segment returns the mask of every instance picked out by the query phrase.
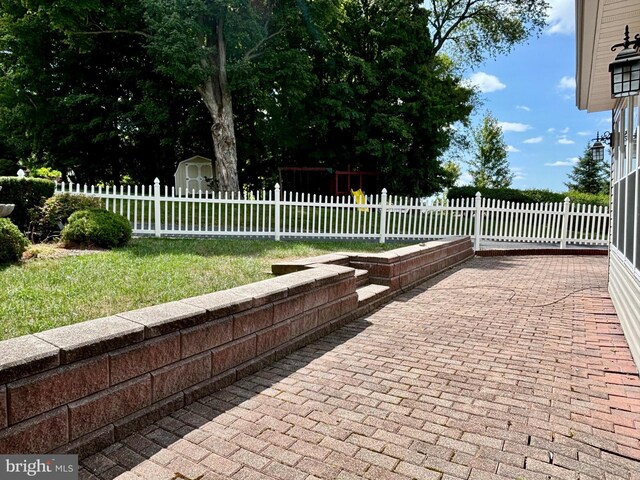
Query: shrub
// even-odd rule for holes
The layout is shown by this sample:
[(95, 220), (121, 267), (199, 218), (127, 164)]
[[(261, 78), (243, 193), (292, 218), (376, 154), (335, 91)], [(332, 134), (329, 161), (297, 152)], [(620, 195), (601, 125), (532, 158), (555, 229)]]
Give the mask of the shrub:
[(45, 200), (53, 195), (55, 191), (55, 183), (50, 180), (26, 177), (0, 177), (0, 204), (15, 204), (15, 208), (9, 218), (23, 231), (27, 231), (29, 226), (30, 218), (30, 210), (42, 205)]
[(62, 173), (58, 170), (53, 169), (48, 167), (41, 167), (32, 171), (31, 174), (34, 177), (39, 178), (43, 178), (56, 181), (62, 177)]
[(64, 193), (47, 199), (42, 207), (39, 207), (33, 211), (32, 235), (36, 235), (41, 239), (45, 239), (54, 235), (57, 235), (68, 222), (69, 217), (75, 212), (81, 210), (94, 209), (98, 209), (102, 207), (100, 199), (83, 195)]
[(526, 203), (538, 200), (531, 200), (523, 191), (514, 189), (504, 188), (497, 189), (487, 188), (480, 188), (472, 186), (464, 186), (462, 187), (453, 187), (448, 191), (447, 196), (449, 199), (460, 198), (474, 198), (478, 190), (484, 198), (494, 199), (515, 202)]
[(594, 194), (570, 191), (565, 194), (571, 199), (572, 202), (576, 203), (587, 204), (595, 206), (609, 207), (609, 195), (605, 193), (598, 194)]
[(16, 225), (7, 218), (0, 218), (0, 263), (10, 262), (19, 260), (26, 249), (29, 243), (25, 236), (20, 231)]
[(549, 190), (543, 189), (529, 189), (527, 190), (522, 190), (523, 194), (528, 198), (530, 202), (550, 203), (563, 202), (566, 196), (565, 194), (561, 193), (553, 192)]
[(63, 241), (73, 245), (94, 246), (106, 248), (111, 248), (124, 245), (131, 239), (132, 229), (127, 219), (119, 215), (103, 209), (89, 209), (77, 211), (70, 216), (68, 223), (64, 228), (61, 233)]
[(609, 202), (608, 195), (604, 194), (595, 195), (577, 192), (556, 193), (549, 190), (539, 189), (520, 190), (507, 188), (501, 189), (479, 188), (471, 186), (452, 187), (447, 194), (448, 199), (461, 198), (473, 198), (479, 190), (484, 198), (494, 199), (519, 203), (562, 203), (567, 196), (574, 203), (578, 203), (607, 206)]

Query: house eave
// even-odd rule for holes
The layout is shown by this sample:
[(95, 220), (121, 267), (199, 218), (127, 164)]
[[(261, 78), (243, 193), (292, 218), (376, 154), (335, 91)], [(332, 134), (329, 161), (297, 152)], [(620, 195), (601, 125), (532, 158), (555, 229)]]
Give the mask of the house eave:
[(608, 66), (615, 58), (616, 52), (611, 51), (611, 45), (622, 41), (625, 24), (629, 24), (630, 31), (636, 33), (640, 32), (640, 2), (636, 0), (576, 0), (576, 104), (579, 109), (591, 112), (605, 111), (613, 109), (615, 105), (615, 99), (611, 98)]

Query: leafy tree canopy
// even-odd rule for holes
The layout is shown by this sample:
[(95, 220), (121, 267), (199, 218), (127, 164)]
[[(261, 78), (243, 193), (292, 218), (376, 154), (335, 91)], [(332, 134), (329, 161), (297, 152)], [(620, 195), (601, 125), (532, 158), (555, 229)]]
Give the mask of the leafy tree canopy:
[(428, 0), (424, 3), (429, 13), (429, 26), (435, 53), (446, 52), (459, 62), (478, 64), (488, 55), (506, 54), (514, 45), (522, 42), (531, 36), (540, 34), (546, 23), (546, 13), (549, 7), (548, 2), (543, 0)]
[(125, 175), (144, 182), (156, 176), (168, 182), (178, 161), (195, 153), (217, 158), (218, 185), (233, 185), (232, 176), (253, 187), (270, 181), (280, 165), (294, 165), (377, 170), (389, 191), (425, 195), (440, 190), (452, 177), (439, 160), (454, 135), (450, 124), (467, 121), (475, 100), (471, 91), (461, 84), (451, 53), (454, 45), (474, 61), (493, 51), (501, 51), (541, 30), (546, 2), (519, 0), (443, 0), (424, 2), (409, 0), (100, 0), (5, 0), (0, 6), (0, 113), (1, 155), (10, 169), (18, 158), (28, 166), (45, 166), (61, 170), (74, 169), (78, 180), (119, 182)]
[(473, 137), (475, 151), (473, 159), (469, 161), (470, 167), (469, 173), (472, 177), (474, 186), (484, 188), (505, 188), (510, 186), (514, 176), (509, 167), (507, 148), (503, 136), (502, 129), (495, 118), (489, 112), (483, 118), (481, 126), (473, 131)]

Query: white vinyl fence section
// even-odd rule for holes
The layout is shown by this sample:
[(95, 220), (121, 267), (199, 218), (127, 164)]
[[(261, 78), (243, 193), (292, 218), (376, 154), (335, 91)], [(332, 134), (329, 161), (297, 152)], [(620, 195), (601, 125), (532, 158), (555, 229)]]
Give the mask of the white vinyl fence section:
[(281, 191), (278, 184), (272, 191), (226, 193), (183, 191), (161, 185), (157, 179), (153, 186), (100, 187), (58, 184), (56, 193), (84, 194), (102, 199), (106, 209), (125, 216), (132, 224), (134, 234), (162, 236), (226, 236), (275, 238), (355, 239), (376, 240), (382, 243), (393, 240), (421, 240), (459, 236), (472, 236), (477, 250), (482, 240), (546, 243), (554, 243), (565, 249), (568, 244), (593, 245), (607, 245), (609, 233), (609, 208), (573, 204), (567, 199), (562, 203), (519, 204), (484, 198), (478, 193), (475, 198), (427, 201), (422, 199), (388, 195), (385, 188), (380, 195), (366, 195), (364, 204), (358, 202), (351, 196), (333, 197)]

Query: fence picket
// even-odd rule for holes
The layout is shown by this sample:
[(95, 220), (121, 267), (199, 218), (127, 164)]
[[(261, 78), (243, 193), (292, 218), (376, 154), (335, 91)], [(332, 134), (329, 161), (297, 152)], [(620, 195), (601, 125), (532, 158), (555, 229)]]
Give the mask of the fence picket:
[(164, 186), (163, 192), (157, 183), (153, 185), (101, 186), (59, 183), (55, 193), (84, 194), (100, 198), (105, 208), (123, 215), (130, 220), (136, 234), (226, 235), (275, 237), (288, 236), (320, 238), (375, 239), (384, 242), (385, 238), (414, 240), (465, 235), (473, 235), (477, 224), (479, 237), (484, 240), (606, 245), (608, 240), (609, 207), (564, 203), (520, 204), (503, 200), (478, 198), (430, 199), (381, 194), (364, 196), (364, 203), (358, 203), (353, 196), (330, 196), (280, 190), (278, 185), (274, 190), (250, 192), (224, 192), (200, 191)]

